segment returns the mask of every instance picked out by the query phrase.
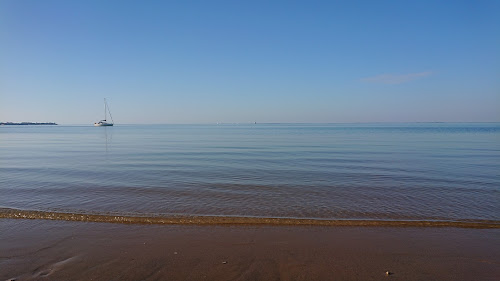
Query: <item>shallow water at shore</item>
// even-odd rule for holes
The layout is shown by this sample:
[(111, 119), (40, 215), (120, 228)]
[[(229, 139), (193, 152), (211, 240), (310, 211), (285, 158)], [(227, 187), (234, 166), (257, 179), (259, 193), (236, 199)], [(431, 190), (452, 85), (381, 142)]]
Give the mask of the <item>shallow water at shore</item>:
[(498, 199), (500, 188), (500, 125), (496, 123), (418, 123), (414, 124), (269, 124), (235, 125), (126, 125), (104, 128), (85, 126), (57, 126), (53, 127), (11, 126), (0, 128), (0, 207), (28, 212), (33, 211), (86, 215), (133, 217), (157, 217), (240, 218), (251, 220), (288, 219), (322, 221), (437, 221), (442, 222), (487, 221), (497, 224), (500, 219)]

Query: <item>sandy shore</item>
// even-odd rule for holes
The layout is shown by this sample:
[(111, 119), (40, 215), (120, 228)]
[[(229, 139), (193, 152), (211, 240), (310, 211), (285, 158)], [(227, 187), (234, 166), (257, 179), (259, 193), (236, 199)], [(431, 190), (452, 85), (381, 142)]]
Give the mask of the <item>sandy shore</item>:
[[(500, 229), (433, 228), (417, 227), (334, 227), (312, 226), (216, 226), (176, 225), (138, 225), (40, 220), (0, 219), (0, 280), (235, 280), (500, 280)], [(394, 274), (386, 276), (387, 270)]]

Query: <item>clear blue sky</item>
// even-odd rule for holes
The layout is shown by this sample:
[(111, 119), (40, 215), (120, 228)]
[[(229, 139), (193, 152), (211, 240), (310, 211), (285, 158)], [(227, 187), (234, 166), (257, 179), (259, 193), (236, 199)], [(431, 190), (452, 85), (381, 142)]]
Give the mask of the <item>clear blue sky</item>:
[(500, 121), (500, 1), (131, 1), (102, 1), (0, 0), (0, 121), (52, 121), (64, 124), (91, 124), (102, 117), (102, 98), (108, 98), (115, 123), (300, 122)]

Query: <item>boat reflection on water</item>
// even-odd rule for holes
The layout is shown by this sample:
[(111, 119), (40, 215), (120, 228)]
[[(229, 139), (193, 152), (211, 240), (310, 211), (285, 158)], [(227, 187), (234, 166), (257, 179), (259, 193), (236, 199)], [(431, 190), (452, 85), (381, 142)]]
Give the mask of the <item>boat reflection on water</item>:
[(105, 140), (105, 148), (106, 156), (107, 156), (110, 149), (111, 149), (113, 133), (113, 128), (108, 128), (107, 127), (103, 128), (104, 131), (103, 136)]

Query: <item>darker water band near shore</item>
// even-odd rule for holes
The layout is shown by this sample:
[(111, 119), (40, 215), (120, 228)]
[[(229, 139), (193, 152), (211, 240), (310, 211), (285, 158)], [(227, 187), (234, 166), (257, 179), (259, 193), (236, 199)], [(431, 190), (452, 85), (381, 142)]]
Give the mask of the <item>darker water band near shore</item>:
[(348, 219), (344, 220), (325, 219), (293, 218), (251, 217), (214, 216), (136, 216), (72, 213), (56, 212), (23, 210), (7, 208), (0, 208), (0, 218), (17, 219), (31, 219), (54, 220), (93, 222), (118, 223), (123, 224), (159, 224), (172, 225), (176, 224), (185, 225), (284, 225), (291, 226), (295, 225), (312, 226), (346, 226), (387, 227), (445, 227), (466, 228), (489, 229), (500, 229), (500, 221), (492, 220), (461, 220), (463, 221), (452, 220), (448, 221), (444, 220), (366, 220)]

